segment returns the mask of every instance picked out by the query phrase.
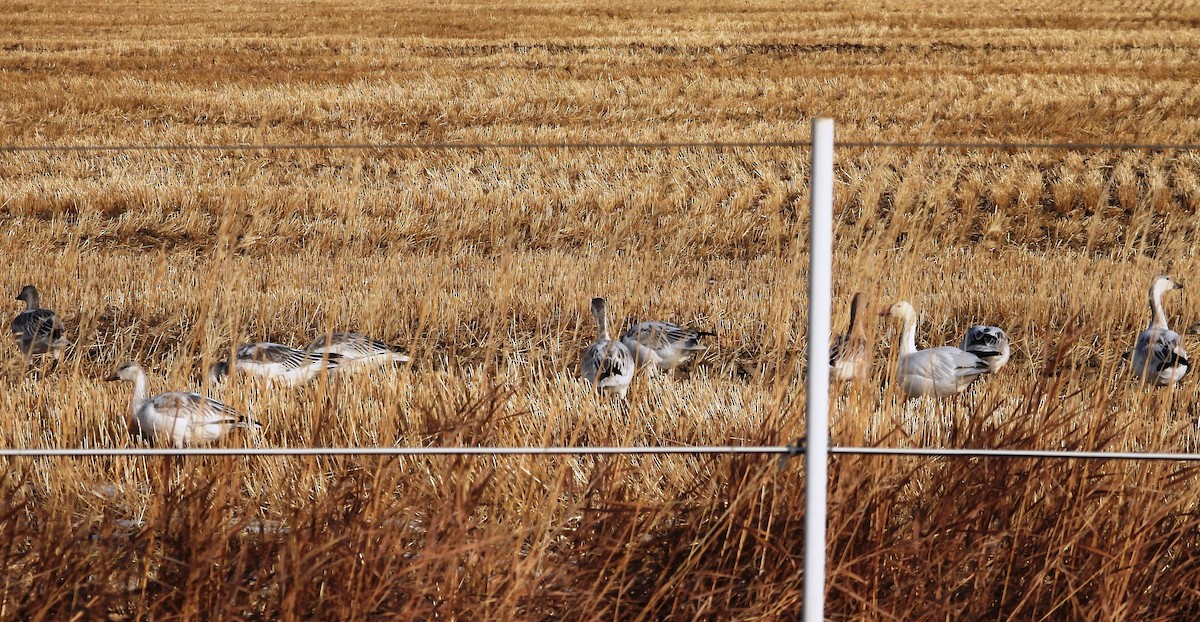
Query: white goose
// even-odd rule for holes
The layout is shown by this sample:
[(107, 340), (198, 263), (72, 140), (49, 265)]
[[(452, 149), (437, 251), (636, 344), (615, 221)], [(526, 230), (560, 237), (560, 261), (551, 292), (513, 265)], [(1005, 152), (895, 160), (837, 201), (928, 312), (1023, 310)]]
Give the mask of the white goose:
[(706, 336), (717, 336), (714, 332), (685, 328), (670, 322), (662, 321), (649, 321), (636, 324), (627, 330), (620, 340), (630, 352), (638, 369), (647, 368), (652, 373), (654, 369), (671, 370), (689, 360), (693, 353), (708, 350), (698, 342)]
[(12, 334), (27, 363), (31, 364), (33, 356), (51, 352), (55, 358), (59, 358), (63, 349), (71, 344), (63, 335), (65, 328), (63, 322), (52, 310), (41, 308), (38, 290), (32, 285), (25, 285), (16, 299), (26, 303), (26, 309), (15, 317), (11, 325)]
[(894, 304), (880, 315), (896, 318), (902, 323), (902, 327), (896, 373), (896, 380), (904, 393), (909, 397), (928, 395), (940, 397), (956, 395), (989, 370), (988, 364), (977, 356), (954, 346), (944, 346), (921, 350), (917, 350), (915, 338), (917, 320), (915, 312), (910, 303), (902, 301)]
[(983, 325), (973, 325), (967, 331), (961, 343), (960, 348), (965, 351), (976, 355), (988, 364), (990, 373), (996, 373), (1006, 364), (1010, 357), (1011, 351), (1008, 337), (1004, 331), (998, 327)]
[(233, 370), (258, 376), (290, 386), (300, 385), (316, 377), (320, 372), (337, 368), (343, 356), (335, 353), (311, 352), (269, 342), (260, 342), (243, 345), (237, 348), (232, 368), (229, 361), (222, 361), (212, 364), (208, 370), (208, 378), (211, 383), (218, 383)]
[(1162, 386), (1172, 385), (1184, 377), (1190, 366), (1180, 335), (1168, 327), (1167, 319), (1162, 307), (1162, 297), (1165, 292), (1184, 287), (1169, 276), (1161, 275), (1153, 279), (1149, 292), (1149, 300), (1151, 315), (1149, 326), (1138, 334), (1132, 354), (1133, 375), (1144, 382)]
[(580, 368), (582, 377), (603, 393), (615, 394), (624, 399), (636, 369), (636, 365), (632, 354), (622, 342), (611, 340), (607, 327), (606, 312), (606, 301), (602, 298), (594, 298), (591, 303), (591, 309), (597, 324), (597, 340), (583, 351)]
[(394, 363), (405, 363), (411, 360), (400, 347), (353, 332), (335, 332), (328, 336), (324, 335), (319, 336), (306, 348), (310, 352), (340, 356), (338, 370), (343, 371), (362, 369)]
[(871, 360), (863, 317), (862, 310), (866, 308), (866, 297), (856, 291), (851, 302), (849, 327), (846, 333), (837, 337), (830, 349), (830, 371), (833, 378), (842, 381), (848, 381), (865, 378), (871, 368)]
[(146, 398), (146, 373), (137, 362), (128, 361), (119, 365), (113, 373), (106, 377), (105, 381), (126, 381), (134, 384), (128, 423), (130, 434), (153, 444), (168, 441), (177, 449), (190, 445), (211, 443), (224, 437), (234, 428), (244, 428), (254, 431), (261, 427), (257, 423), (221, 402), (193, 392), (168, 392)]

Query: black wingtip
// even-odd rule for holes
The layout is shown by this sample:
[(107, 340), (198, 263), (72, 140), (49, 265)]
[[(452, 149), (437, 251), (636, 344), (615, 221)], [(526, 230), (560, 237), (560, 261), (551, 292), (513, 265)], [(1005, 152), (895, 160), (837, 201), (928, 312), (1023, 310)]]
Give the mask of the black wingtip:
[(609, 360), (603, 360), (596, 377), (596, 383), (607, 378), (619, 375), (619, 371), (613, 361)]

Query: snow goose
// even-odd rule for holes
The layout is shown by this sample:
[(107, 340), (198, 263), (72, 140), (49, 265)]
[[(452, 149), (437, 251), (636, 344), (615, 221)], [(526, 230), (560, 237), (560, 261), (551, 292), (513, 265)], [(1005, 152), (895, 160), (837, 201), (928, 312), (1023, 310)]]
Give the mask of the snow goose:
[(846, 333), (837, 337), (830, 348), (830, 366), (831, 376), (837, 380), (846, 381), (865, 378), (870, 369), (871, 361), (868, 351), (868, 341), (861, 311), (866, 307), (865, 296), (857, 292), (852, 296), (849, 327)]
[(410, 357), (406, 355), (400, 347), (353, 332), (336, 332), (329, 335), (318, 336), (306, 349), (310, 352), (340, 356), (339, 371), (344, 370), (363, 369), (393, 363), (410, 362)]
[(917, 351), (915, 336), (917, 320), (915, 312), (910, 303), (902, 301), (894, 304), (880, 315), (894, 317), (901, 322), (902, 328), (896, 372), (896, 380), (904, 393), (909, 397), (931, 395), (939, 397), (951, 396), (962, 392), (974, 381), (990, 370), (987, 362), (975, 355), (953, 346), (944, 346)]
[(20, 350), (31, 365), (33, 356), (52, 352), (55, 359), (60, 356), (63, 349), (71, 344), (63, 335), (65, 328), (63, 322), (51, 309), (40, 308), (40, 299), (37, 289), (32, 285), (25, 285), (16, 299), (25, 302), (27, 308), (17, 315), (11, 325), (12, 334)]
[(648, 321), (636, 324), (627, 330), (621, 339), (621, 343), (629, 350), (638, 369), (646, 368), (651, 371), (655, 369), (671, 370), (689, 360), (693, 353), (708, 350), (698, 342), (706, 336), (716, 336), (717, 333), (686, 328), (666, 321)]
[(229, 361), (222, 361), (212, 364), (208, 370), (208, 378), (211, 383), (219, 382), (233, 370), (247, 373), (292, 386), (303, 384), (318, 375), (322, 371), (338, 368), (342, 355), (334, 353), (313, 352), (292, 348), (281, 344), (266, 342), (243, 344), (237, 348), (232, 368)]
[(1005, 332), (998, 327), (983, 325), (974, 325), (969, 327), (961, 343), (960, 348), (965, 351), (974, 354), (985, 361), (988, 365), (990, 373), (995, 373), (1007, 363), (1011, 355), (1009, 340)]
[(146, 398), (146, 372), (137, 362), (128, 361), (119, 365), (113, 373), (106, 377), (105, 381), (124, 381), (134, 383), (134, 388), (131, 400), (131, 413), (128, 421), (130, 434), (153, 444), (167, 440), (176, 448), (214, 442), (224, 437), (234, 428), (244, 428), (254, 431), (261, 427), (257, 423), (228, 406), (218, 401), (193, 392), (167, 392)]
[(1149, 292), (1149, 301), (1151, 312), (1151, 319), (1147, 328), (1138, 334), (1132, 354), (1133, 374), (1142, 381), (1160, 386), (1172, 385), (1185, 376), (1189, 368), (1189, 362), (1180, 335), (1168, 327), (1167, 319), (1162, 307), (1162, 297), (1165, 292), (1184, 287), (1169, 276), (1161, 275), (1153, 279)]
[(606, 312), (606, 301), (602, 298), (594, 298), (591, 303), (591, 309), (597, 324), (597, 340), (583, 351), (580, 369), (584, 379), (602, 392), (617, 395), (624, 398), (636, 370), (636, 365), (633, 356), (627, 347), (619, 341), (611, 340), (607, 327)]

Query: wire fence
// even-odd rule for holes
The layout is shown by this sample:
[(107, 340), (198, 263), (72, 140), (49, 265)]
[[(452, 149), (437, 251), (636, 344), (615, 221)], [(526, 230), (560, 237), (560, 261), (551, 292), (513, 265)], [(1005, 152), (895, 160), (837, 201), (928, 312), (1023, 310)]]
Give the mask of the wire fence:
[[(808, 139), (798, 140), (751, 141), (647, 142), (545, 142), (475, 143), (441, 142), (415, 143), (328, 143), (228, 144), (134, 144), (94, 145), (0, 145), (0, 153), (47, 153), (145, 151), (151, 152), (212, 151), (242, 152), (249, 151), (285, 151), (360, 150), (364, 151), (533, 150), (649, 150), (689, 149), (707, 150), (770, 148), (807, 149), (812, 145)], [(1135, 143), (1012, 142), (935, 141), (837, 141), (835, 147), (846, 148), (976, 150), (988, 149), (993, 150), (1146, 151), (1200, 151), (1200, 144), (1174, 143)]]
[[(759, 446), (523, 447), (306, 447), (237, 448), (227, 447), (161, 448), (0, 448), (0, 458), (99, 457), (278, 456), (535, 456), (634, 455), (777, 455), (785, 458), (806, 453), (802, 441), (792, 445)], [(811, 149), (810, 138), (794, 140), (749, 141), (585, 142), (522, 142), (500, 143), (457, 142), (397, 143), (173, 144), (55, 145), (0, 145), (0, 153), (159, 152), (210, 151), (235, 152), (260, 151), (361, 151), (616, 150), (711, 150), (768, 148)], [(1200, 462), (1200, 453), (1007, 449), (864, 447), (830, 446), (828, 450), (831, 455), (844, 455), (1085, 460), (1132, 460)], [(943, 141), (861, 141), (847, 140), (834, 143), (839, 148), (886, 149), (1115, 151), (1200, 151), (1200, 144), (1176, 143), (1116, 143)]]
[[(335, 457), (510, 456), (667, 455), (675, 456), (720, 455), (775, 455), (786, 458), (805, 454), (805, 444), (801, 441), (791, 445), (743, 446), (572, 446), (537, 447), (488, 446), (468, 447), (228, 447), (158, 448), (0, 448), (0, 458), (177, 457), (220, 456), (227, 457), (281, 456), (304, 457)], [(1200, 453), (1016, 449), (926, 448), (830, 446), (829, 453), (835, 455), (964, 458), (988, 459), (993, 458), (1121, 461), (1161, 461), (1200, 462)]]
[(660, 455), (763, 454), (795, 454), (803, 450), (792, 446), (654, 446), (628, 447), (604, 446), (572, 447), (481, 447), (260, 447), (244, 448), (222, 447), (203, 447), (176, 449), (164, 448), (50, 448), (0, 449), (0, 457), (101, 457), (204, 456), (517, 456), (614, 455), (618, 454), (633, 455), (655, 454)]

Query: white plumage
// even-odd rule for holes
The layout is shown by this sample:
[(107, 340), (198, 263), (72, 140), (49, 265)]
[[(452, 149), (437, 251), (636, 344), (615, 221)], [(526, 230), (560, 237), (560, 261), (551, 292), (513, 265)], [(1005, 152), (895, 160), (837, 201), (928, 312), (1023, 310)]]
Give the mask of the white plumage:
[(648, 321), (639, 323), (628, 329), (621, 339), (621, 343), (627, 348), (633, 357), (637, 368), (671, 370), (689, 360), (694, 352), (704, 352), (708, 348), (698, 342), (704, 337), (717, 335), (716, 333), (685, 328), (670, 322), (660, 321)]
[(296, 349), (281, 344), (266, 342), (241, 345), (235, 352), (235, 359), (232, 366), (226, 361), (216, 362), (208, 368), (208, 380), (213, 383), (219, 382), (232, 371), (242, 372), (254, 375), (291, 386), (302, 384), (316, 377), (320, 372), (337, 368), (342, 357), (340, 354), (317, 352)]
[(340, 356), (338, 367), (339, 372), (363, 369), (394, 363), (410, 362), (410, 358), (400, 347), (353, 332), (335, 332), (328, 336), (324, 335), (318, 336), (307, 349), (310, 352)]
[(944, 346), (917, 351), (915, 338), (916, 324), (916, 314), (910, 303), (901, 300), (881, 314), (898, 319), (902, 324), (902, 331), (897, 362), (896, 381), (907, 397), (930, 395), (940, 397), (956, 395), (989, 370), (988, 364), (975, 355), (953, 346)]
[(172, 446), (180, 448), (190, 445), (211, 443), (224, 437), (234, 428), (245, 428), (253, 431), (261, 426), (221, 402), (193, 392), (168, 392), (146, 398), (146, 373), (137, 362), (126, 361), (104, 380), (132, 382), (134, 386), (128, 423), (130, 434), (153, 444), (158, 444), (169, 441)]
[(990, 373), (995, 373), (1005, 365), (1010, 357), (1011, 351), (1008, 337), (1004, 331), (998, 327), (983, 325), (973, 325), (967, 331), (961, 343), (960, 348), (977, 356), (982, 359), (988, 364)]
[(615, 394), (624, 398), (636, 370), (636, 365), (632, 354), (622, 342), (611, 340), (607, 327), (606, 312), (606, 301), (602, 298), (593, 298), (591, 308), (597, 324), (597, 339), (583, 351), (580, 368), (582, 377), (603, 393)]
[(1151, 319), (1147, 328), (1138, 334), (1132, 354), (1133, 373), (1141, 381), (1160, 386), (1168, 386), (1177, 382), (1185, 376), (1190, 366), (1181, 336), (1169, 328), (1166, 316), (1162, 306), (1162, 297), (1165, 292), (1184, 287), (1167, 275), (1159, 275), (1153, 280), (1149, 292)]

